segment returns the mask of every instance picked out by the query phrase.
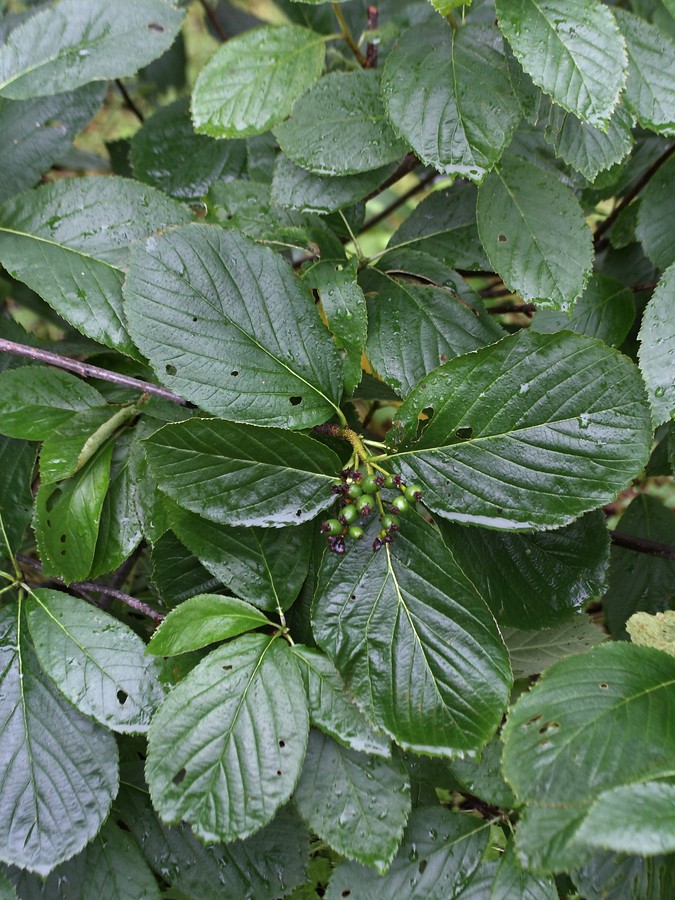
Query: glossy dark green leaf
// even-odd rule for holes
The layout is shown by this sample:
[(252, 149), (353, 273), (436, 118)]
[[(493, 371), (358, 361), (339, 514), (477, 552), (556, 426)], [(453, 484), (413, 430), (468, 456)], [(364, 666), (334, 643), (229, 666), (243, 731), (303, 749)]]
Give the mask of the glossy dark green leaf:
[(198, 837), (207, 842), (237, 840), (253, 833), (272, 820), (278, 808), (288, 800), (298, 780), (306, 746), (309, 724), (305, 693), (297, 663), (284, 641), (258, 633), (240, 637), (210, 653), (170, 694), (153, 719), (149, 734), (146, 772), (155, 808), (166, 823), (186, 821)]
[(514, 678), (527, 678), (533, 675), (538, 675), (555, 663), (573, 654), (584, 653), (607, 638), (606, 632), (585, 614), (579, 614), (563, 624), (548, 628), (533, 630), (502, 627), (501, 632), (509, 652)]
[(362, 275), (360, 281), (368, 302), (368, 316), (369, 328), (367, 355), (376, 372), (402, 396), (406, 396), (421, 379), (447, 360), (487, 345), (505, 336), (503, 330), (481, 308), (473, 309), (451, 290), (395, 279), (368, 268)]
[(293, 652), (298, 660), (300, 669), (308, 696), (310, 723), (318, 728), (346, 747), (358, 752), (383, 757), (391, 756), (390, 740), (380, 733), (376, 732), (349, 696), (339, 674), (330, 660), (325, 654), (315, 649), (296, 644), (293, 648)]
[(318, 175), (298, 166), (280, 153), (276, 161), (272, 186), (272, 199), (276, 205), (305, 212), (322, 214), (331, 213), (349, 206), (364, 198), (390, 176), (397, 167), (393, 164), (352, 176), (333, 176)]
[(236, 232), (204, 225), (192, 225), (151, 240), (133, 253), (125, 288), (125, 307), (132, 336), (153, 365), (163, 383), (212, 414), (260, 425), (301, 428), (324, 422), (335, 410), (342, 384), (341, 364), (331, 335), (322, 324), (310, 294), (283, 260), (268, 248), (257, 245)]
[(128, 336), (122, 306), (121, 286), (130, 244), (168, 225), (188, 222), (189, 214), (182, 206), (150, 187), (117, 177), (62, 179), (6, 201), (0, 208), (0, 261), (10, 273), (40, 295), (68, 322), (94, 340), (133, 356), (138, 354)]
[(182, 98), (174, 103), (159, 109), (131, 139), (130, 160), (135, 175), (139, 180), (150, 184), (175, 197), (188, 199), (202, 196), (217, 178), (240, 176), (244, 165), (246, 152), (244, 142), (216, 141), (206, 136), (195, 133), (190, 117), (188, 98)]
[(350, 548), (344, 558), (328, 552), (323, 558), (313, 612), (313, 629), (318, 644), (329, 654), (357, 702), (375, 726), (387, 732), (404, 750), (450, 757), (459, 750), (478, 748), (490, 738), (501, 718), (511, 680), (506, 650), (482, 597), (464, 575), (434, 528), (413, 514), (407, 518), (395, 540), (377, 553), (369, 548), (380, 527), (374, 522), (361, 545)]
[(616, 9), (614, 13), (625, 39), (628, 53), (628, 74), (625, 91), (624, 102), (643, 127), (668, 137), (675, 137), (675, 42), (666, 33), (643, 19), (624, 10)]
[(0, 148), (0, 202), (32, 186), (45, 171), (70, 148), (73, 138), (87, 124), (102, 102), (104, 94), (104, 85), (92, 83), (74, 91), (26, 101), (14, 101), (4, 98), (0, 99), (0, 132), (3, 136), (3, 142)]
[(275, 134), (283, 151), (293, 162), (319, 175), (343, 175), (360, 173), (379, 168), (405, 155), (408, 146), (395, 135), (388, 123), (380, 94), (379, 74), (373, 70), (359, 70), (350, 72), (333, 72), (323, 77), (305, 93), (295, 105), (290, 119), (275, 128)]
[(589, 863), (573, 872), (571, 876), (576, 887), (589, 900), (659, 900), (672, 895), (675, 890), (675, 858), (672, 854), (647, 858), (639, 856), (600, 852), (595, 855)]
[(31, 519), (33, 504), (33, 498), (31, 488), (36, 456), (35, 445), (26, 441), (0, 437), (0, 513), (5, 534), (0, 533), (0, 558), (7, 556), (6, 535), (10, 551), (15, 552), (19, 549), (22, 537)]
[(220, 47), (200, 73), (193, 92), (192, 113), (196, 131), (220, 138), (240, 138), (265, 132), (288, 116), (295, 102), (322, 74), (325, 55), (325, 37), (310, 30), (290, 24), (257, 28), (235, 37)]
[(639, 354), (640, 366), (648, 391), (654, 424), (657, 425), (675, 418), (675, 379), (672, 374), (675, 361), (675, 323), (673, 317), (673, 303), (675, 299), (675, 263), (667, 269), (661, 278), (645, 310), (639, 335), (640, 345)]
[(301, 776), (294, 794), (295, 805), (310, 829), (342, 856), (372, 867), (382, 875), (386, 872), (399, 847), (410, 810), (410, 785), (405, 767), (399, 759), (387, 760), (343, 748), (330, 737), (311, 730)]
[(108, 489), (113, 446), (110, 442), (73, 477), (61, 483), (41, 485), (36, 496), (34, 527), (44, 571), (62, 578), (68, 583), (87, 578), (92, 566), (97, 543), (100, 519), (104, 502)]
[(78, 853), (96, 834), (107, 816), (118, 787), (118, 761), (116, 744), (112, 735), (85, 717), (64, 700), (41, 670), (28, 640), (26, 624), (16, 606), (6, 606), (0, 613), (0, 686), (3, 698), (0, 714), (4, 762), (0, 798), (3, 814), (0, 818), (0, 860), (44, 876), (58, 864)]
[[(607, 592), (602, 600), (606, 623), (613, 637), (626, 638), (625, 625), (630, 616), (639, 611), (650, 613), (661, 612), (674, 607), (675, 561), (670, 559), (616, 546), (612, 548)], [(656, 498), (641, 493), (631, 502), (615, 529), (622, 534), (645, 540), (668, 545), (673, 543), (674, 513)]]
[(477, 209), (478, 229), (483, 246), (493, 267), (503, 279), (506, 286), (527, 301), (535, 302), (541, 306), (567, 310), (582, 292), (590, 272), (593, 257), (591, 234), (578, 201), (569, 189), (553, 174), (511, 153), (503, 157), (498, 166), (479, 187)]
[(500, 35), (495, 31), (470, 24), (460, 29), (433, 20), (405, 32), (387, 58), (383, 76), (382, 89), (388, 114), (397, 132), (409, 142), (421, 160), (444, 174), (462, 176), (479, 183), (502, 154), (521, 118), (520, 106), (510, 82)]
[(338, 457), (321, 443), (306, 436), (277, 429), (262, 430), (215, 419), (194, 419), (188, 422), (165, 426), (145, 441), (148, 461), (160, 488), (182, 507), (220, 524), (271, 527), (303, 523), (335, 501), (330, 489), (341, 466)]
[(120, 733), (143, 733), (147, 731), (152, 715), (165, 695), (158, 682), (155, 661), (145, 656), (145, 644), (129, 627), (105, 612), (94, 608), (83, 600), (55, 590), (37, 589), (27, 599), (27, 619), (36, 654), (42, 667), (62, 694), (81, 712), (109, 728)]
[(581, 296), (574, 305), (569, 315), (559, 311), (545, 309), (537, 311), (531, 323), (532, 331), (540, 333), (551, 333), (561, 330), (567, 330), (597, 338), (612, 347), (619, 347), (625, 339), (633, 323), (635, 316), (635, 302), (633, 292), (617, 280), (597, 272), (591, 276)]
[(532, 80), (560, 105), (580, 118), (601, 129), (606, 128), (625, 82), (626, 52), (624, 41), (609, 9), (597, 0), (496, 0), (496, 10), (500, 28), (511, 45), (514, 54)]
[(560, 529), (550, 531), (515, 534), (440, 522), (441, 535), (460, 566), (480, 591), (500, 624), (523, 629), (541, 628), (565, 621), (592, 599), (603, 594), (609, 558), (609, 539), (602, 512), (593, 512)]
[(516, 805), (516, 800), (513, 792), (504, 779), (501, 770), (501, 762), (503, 747), (500, 736), (496, 735), (481, 751), (478, 758), (468, 756), (451, 760), (447, 764), (449, 772), (465, 792), (469, 793), (492, 805), (509, 809)]
[(517, 897), (523, 900), (558, 900), (559, 894), (554, 879), (550, 876), (537, 875), (522, 868), (513, 845), (511, 842), (502, 856), (493, 882), (490, 889), (489, 900), (513, 900)]
[(219, 589), (221, 582), (205, 569), (197, 558), (193, 556), (172, 532), (170, 530), (154, 543), (151, 556), (152, 564), (152, 579), (164, 604), (171, 608), (200, 593), (205, 593)]
[(673, 204), (668, 202), (675, 190), (675, 160), (671, 157), (654, 175), (650, 180), (641, 197), (637, 215), (636, 236), (641, 241), (646, 255), (659, 269), (665, 269), (675, 263), (675, 249), (673, 245), (672, 232), (675, 227), (675, 214), (673, 210)]
[(675, 851), (675, 786), (658, 782), (619, 787), (602, 793), (593, 804), (578, 833), (577, 838), (593, 846), (618, 852), (630, 853), (650, 856)]
[(18, 100), (72, 90), (90, 81), (112, 79), (134, 74), (137, 70), (163, 54), (172, 43), (181, 25), (183, 13), (161, 0), (119, 0), (112, 6), (104, 0), (90, 0), (83, 6), (79, 0), (62, 0), (59, 4), (45, 9), (12, 31), (0, 53), (0, 94)]
[(155, 632), (147, 648), (147, 652), (157, 656), (173, 656), (228, 639), (264, 626), (275, 626), (266, 616), (254, 607), (239, 598), (213, 594), (198, 594), (182, 603), (167, 616)]
[[(640, 470), (648, 458), (651, 441), (651, 426), (639, 372), (630, 359), (592, 339), (566, 332), (547, 335), (521, 332), (488, 347), (450, 361), (425, 378), (409, 396), (398, 412), (405, 436), (394, 464), (407, 481), (419, 480), (425, 488), (424, 502), (434, 511), (451, 520), (505, 530), (535, 530), (558, 527), (613, 499)], [(414, 434), (420, 413), (433, 409), (433, 417), (416, 441)]]
[(355, 900), (389, 900), (394, 897), (404, 897), (408, 900), (448, 900), (461, 896), (479, 865), (488, 841), (488, 828), (481, 820), (455, 813), (441, 807), (420, 807), (412, 812), (401, 848), (384, 878), (372, 870), (353, 862), (341, 863), (334, 872), (325, 895), (326, 900), (338, 900), (349, 895)]
[(617, 106), (610, 120), (606, 132), (583, 121), (560, 107), (551, 103), (551, 114), (543, 135), (554, 149), (556, 155), (590, 181), (594, 182), (598, 174), (622, 161), (629, 153), (633, 145), (633, 140), (631, 132), (632, 118), (623, 106)]
[(181, 541), (200, 561), (203, 565), (234, 593), (262, 609), (269, 610), (287, 609), (297, 597), (307, 573), (311, 545), (307, 529), (301, 526), (283, 529), (224, 525), (210, 521), (173, 504), (170, 509), (171, 526)]

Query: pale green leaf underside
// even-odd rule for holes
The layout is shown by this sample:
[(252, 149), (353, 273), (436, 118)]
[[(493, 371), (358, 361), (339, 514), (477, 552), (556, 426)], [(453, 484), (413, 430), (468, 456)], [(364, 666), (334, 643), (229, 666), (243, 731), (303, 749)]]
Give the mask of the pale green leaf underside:
[(170, 47), (181, 25), (183, 13), (162, 0), (115, 0), (114, 5), (104, 0), (90, 0), (84, 5), (78, 0), (63, 0), (32, 17), (13, 31), (0, 52), (0, 94), (17, 100), (69, 91), (93, 80), (107, 80), (130, 75), (160, 56)]
[(543, 135), (553, 148), (556, 155), (590, 181), (594, 181), (599, 173), (622, 161), (628, 154), (633, 146), (632, 127), (632, 117), (622, 105), (617, 106), (605, 131), (581, 121), (577, 117), (558, 106), (552, 105), (550, 117)]
[(626, 53), (624, 42), (610, 11), (605, 5), (595, 0), (496, 0), (496, 10), (500, 28), (511, 45), (516, 57), (535, 83), (554, 99), (559, 105), (591, 124), (604, 129), (609, 121), (625, 81)]
[(656, 782), (649, 782), (644, 784), (625, 786), (602, 793), (594, 803), (575, 837), (577, 842), (632, 855), (652, 855), (675, 852), (675, 785)]
[[(646, 464), (651, 442), (651, 426), (639, 372), (628, 358), (597, 341), (567, 332), (545, 335), (522, 332), (483, 349), (448, 362), (421, 382), (398, 411), (408, 436), (393, 464), (406, 478), (425, 484), (424, 503), (449, 520), (505, 530), (537, 530), (561, 526), (614, 498)], [(421, 413), (432, 407), (435, 413), (417, 441), (412, 434)]]
[(675, 417), (675, 317), (673, 313), (675, 305), (675, 263), (662, 276), (645, 310), (639, 335), (640, 345), (639, 354), (640, 366), (648, 391), (653, 418), (656, 425)]
[(564, 624), (555, 627), (536, 630), (521, 630), (513, 628), (502, 628), (502, 632), (510, 657), (515, 679), (524, 678), (534, 675), (538, 675), (555, 663), (568, 656), (588, 651), (595, 645), (606, 639), (606, 635), (588, 616), (581, 614)]
[(220, 47), (199, 74), (192, 97), (192, 114), (196, 131), (219, 138), (240, 138), (265, 132), (289, 115), (297, 98), (321, 75), (325, 56), (325, 37), (300, 26), (290, 24), (257, 28), (235, 37)]
[(641, 197), (637, 212), (636, 236), (642, 244), (646, 255), (658, 269), (663, 270), (675, 263), (675, 242), (672, 237), (675, 230), (675, 205), (672, 201), (675, 190), (675, 158), (671, 157), (650, 179)]

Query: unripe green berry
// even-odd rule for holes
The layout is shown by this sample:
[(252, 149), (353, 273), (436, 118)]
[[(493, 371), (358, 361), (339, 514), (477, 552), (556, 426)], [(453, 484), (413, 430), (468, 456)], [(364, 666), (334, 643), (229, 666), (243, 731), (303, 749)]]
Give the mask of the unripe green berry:
[(351, 483), (348, 488), (346, 493), (349, 498), (355, 499), (361, 496), (363, 492), (361, 486), (355, 483)]
[(352, 539), (357, 541), (362, 539), (365, 533), (363, 528), (359, 526), (353, 525), (348, 529), (348, 536)]
[(341, 534), (343, 527), (341, 523), (336, 519), (328, 519), (322, 524), (321, 529), (322, 533), (329, 535), (334, 535)]
[(354, 504), (360, 515), (366, 517), (370, 515), (372, 511), (372, 498), (368, 495), (363, 495), (357, 499)]
[(374, 475), (368, 475), (361, 482), (360, 486), (364, 494), (373, 495), (377, 493), (380, 486), (378, 476)]
[(392, 511), (395, 513), (405, 513), (409, 508), (409, 503), (407, 499), (402, 495), (401, 495), (394, 498), (392, 502)]
[(423, 490), (420, 484), (414, 483), (414, 484), (407, 486), (405, 490), (405, 497), (411, 502), (413, 502), (421, 500), (423, 495)]
[(359, 515), (358, 511), (354, 505), (349, 505), (341, 509), (340, 520), (344, 525), (349, 525), (353, 523), (358, 519)]
[(397, 531), (400, 527), (400, 520), (397, 516), (393, 515), (385, 514), (381, 520), (383, 529), (387, 532), (392, 531)]
[(393, 475), (387, 475), (385, 478), (385, 487), (389, 488), (393, 488), (397, 486), (397, 476)]

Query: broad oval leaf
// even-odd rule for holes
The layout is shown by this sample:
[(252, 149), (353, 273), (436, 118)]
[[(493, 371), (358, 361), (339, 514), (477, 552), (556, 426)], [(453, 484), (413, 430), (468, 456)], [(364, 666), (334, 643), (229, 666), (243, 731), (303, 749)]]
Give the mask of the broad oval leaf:
[(588, 900), (624, 900), (629, 897), (633, 900), (659, 900), (672, 894), (675, 887), (675, 857), (671, 854), (663, 856), (647, 857), (596, 851), (591, 861), (582, 867), (574, 870), (571, 876), (579, 892)]
[(131, 243), (166, 226), (188, 222), (190, 215), (181, 205), (148, 186), (120, 177), (90, 177), (81, 179), (61, 179), (13, 198), (0, 206), (0, 261), (10, 273), (40, 295), (68, 322), (94, 340), (133, 356), (139, 355), (128, 335), (122, 305), (123, 272)]
[(675, 263), (662, 276), (645, 310), (639, 335), (640, 345), (639, 353), (640, 367), (647, 386), (653, 420), (656, 425), (675, 417), (675, 319), (673, 315), (673, 306), (675, 302)]
[[(435, 512), (450, 520), (504, 530), (526, 531), (558, 527), (613, 499), (646, 464), (651, 444), (651, 427), (639, 371), (627, 357), (595, 340), (568, 332), (540, 335), (523, 331), (488, 347), (446, 363), (422, 381), (398, 410), (404, 436), (393, 464), (406, 480), (420, 481), (425, 488), (424, 503)], [(433, 409), (433, 417), (416, 440), (414, 435), (420, 413)]]
[(632, 117), (623, 106), (617, 106), (605, 131), (581, 121), (574, 115), (551, 103), (551, 113), (544, 132), (545, 139), (551, 144), (557, 156), (593, 183), (599, 173), (622, 161), (628, 154), (633, 146), (632, 127)]
[(652, 855), (675, 852), (675, 785), (656, 782), (619, 787), (602, 793), (594, 803), (576, 835), (576, 839), (592, 846), (628, 854)]
[(253, 606), (237, 598), (214, 594), (198, 594), (185, 601), (168, 614), (153, 635), (147, 647), (147, 652), (157, 656), (174, 656), (234, 637), (265, 625), (275, 626), (267, 617)]
[[(511, 680), (507, 653), (492, 617), (479, 593), (464, 575), (434, 529), (417, 516), (408, 517), (392, 544), (375, 553), (356, 545), (343, 557), (328, 553), (324, 555), (314, 602), (313, 627), (317, 642), (332, 659), (356, 701), (376, 726), (387, 732), (401, 747), (420, 753), (447, 756), (483, 745), (495, 731), (504, 709)], [(363, 543), (371, 543), (379, 529), (379, 523), (372, 524)]]
[(387, 870), (398, 849), (410, 811), (410, 786), (406, 768), (399, 759), (385, 760), (341, 747), (332, 738), (311, 730), (301, 776), (294, 794), (295, 805), (310, 829), (341, 855), (373, 867), (382, 875)]
[(302, 526), (287, 528), (267, 528), (225, 525), (213, 522), (172, 503), (170, 514), (172, 528), (179, 539), (199, 560), (205, 568), (237, 595), (258, 607), (267, 610), (286, 610), (297, 598), (307, 573), (311, 548), (308, 530)]
[(147, 731), (153, 714), (165, 694), (158, 681), (156, 665), (145, 654), (145, 645), (132, 629), (112, 616), (91, 606), (84, 601), (55, 590), (35, 589), (26, 601), (27, 619), (36, 654), (42, 667), (62, 694), (81, 712), (118, 733), (143, 733)]
[(636, 236), (642, 244), (646, 255), (658, 269), (665, 269), (675, 263), (675, 248), (672, 236), (675, 226), (675, 213), (673, 208), (672, 197), (675, 190), (675, 160), (672, 156), (650, 179), (641, 197), (637, 213)]
[(0, 613), (0, 687), (3, 699), (0, 709), (0, 728), (3, 738), (3, 775), (0, 787), (0, 804), (4, 813), (0, 818), (0, 860), (44, 876), (59, 863), (75, 855), (93, 838), (106, 818), (118, 787), (118, 756), (114, 736), (81, 714), (62, 698), (42, 671), (27, 638), (25, 622), (17, 626), (20, 610), (15, 606), (6, 606)]
[(470, 24), (457, 30), (434, 20), (406, 31), (388, 57), (383, 75), (382, 90), (388, 114), (396, 129), (411, 145), (421, 160), (444, 174), (462, 176), (479, 183), (502, 154), (521, 119), (520, 106), (511, 85), (499, 34)]
[(464, 354), (498, 340), (504, 336), (503, 330), (481, 309), (473, 308), (452, 291), (448, 289), (396, 280), (373, 269), (367, 269), (361, 276), (360, 282), (367, 298), (369, 330), (367, 348), (367, 356), (375, 371), (404, 398), (422, 378), (449, 359)]
[(341, 862), (334, 871), (325, 895), (326, 900), (338, 900), (350, 895), (356, 900), (390, 900), (395, 897), (411, 900), (446, 900), (460, 896), (477, 870), (488, 842), (489, 827), (476, 818), (454, 813), (439, 807), (419, 807), (412, 812), (401, 847), (388, 872), (384, 877), (365, 867), (353, 862)]
[(23, 440), (0, 437), (0, 471), (3, 475), (0, 479), (0, 514), (4, 531), (0, 540), (0, 557), (4, 557), (7, 550), (14, 552), (20, 549), (21, 540), (32, 516), (34, 499), (32, 491), (36, 454), (35, 445)]
[(71, 90), (93, 80), (108, 80), (130, 75), (160, 56), (169, 48), (181, 26), (183, 13), (162, 0), (117, 0), (113, 6), (105, 0), (90, 0), (84, 5), (78, 0), (60, 0), (60, 2), (42, 11), (12, 31), (5, 44), (0, 50), (0, 95), (17, 99), (49, 95)]
[(625, 82), (626, 52), (624, 41), (609, 9), (597, 0), (496, 0), (496, 10), (500, 28), (510, 44), (516, 57), (533, 81), (561, 106), (592, 125), (605, 129), (609, 121)]
[(564, 624), (549, 628), (534, 630), (521, 630), (507, 627), (500, 629), (509, 652), (514, 678), (527, 678), (533, 675), (538, 675), (555, 663), (569, 656), (587, 651), (607, 638), (606, 634), (587, 614), (579, 614)]
[(341, 466), (338, 456), (326, 446), (304, 435), (276, 429), (261, 430), (220, 420), (195, 418), (189, 421), (165, 426), (145, 441), (148, 461), (160, 488), (181, 506), (212, 521), (230, 525), (277, 527), (306, 522), (335, 500), (330, 489)]
[(192, 113), (196, 131), (219, 138), (240, 138), (265, 132), (288, 116), (295, 102), (322, 74), (325, 56), (326, 37), (296, 24), (257, 27), (224, 43), (200, 72), (192, 95)]
[(125, 309), (133, 338), (154, 367), (163, 383), (212, 414), (258, 425), (304, 428), (326, 421), (335, 411), (342, 384), (341, 364), (332, 337), (323, 324), (310, 294), (278, 255), (237, 233), (206, 225), (192, 225), (150, 240), (133, 252), (124, 289)]
[(387, 121), (380, 93), (379, 73), (362, 69), (354, 72), (333, 72), (325, 76), (308, 90), (295, 105), (291, 118), (277, 127), (274, 132), (284, 153), (295, 163), (319, 175), (344, 175), (364, 172), (381, 167), (401, 157), (406, 153), (407, 145), (396, 137)]
[(210, 653), (169, 695), (153, 719), (149, 734), (146, 772), (154, 806), (164, 821), (174, 823), (185, 820), (204, 842), (231, 841), (248, 836), (270, 822), (278, 808), (288, 800), (297, 783), (307, 742), (309, 724), (305, 694), (297, 663), (286, 644), (277, 638), (256, 634), (241, 637)]
[(478, 190), (477, 221), (480, 238), (492, 265), (508, 288), (518, 293), (526, 301), (532, 301), (543, 307), (569, 309), (583, 290), (591, 269), (593, 254), (591, 234), (578, 201), (569, 189), (553, 174), (512, 154), (507, 154)]

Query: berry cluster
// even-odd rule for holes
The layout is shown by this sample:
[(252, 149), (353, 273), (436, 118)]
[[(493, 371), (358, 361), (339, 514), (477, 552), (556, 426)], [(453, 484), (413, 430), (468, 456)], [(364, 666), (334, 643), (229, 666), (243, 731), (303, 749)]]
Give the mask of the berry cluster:
[[(422, 499), (422, 489), (418, 484), (406, 485), (399, 475), (385, 475), (378, 473), (364, 473), (357, 469), (345, 469), (340, 472), (340, 480), (332, 488), (333, 493), (340, 497), (337, 517), (329, 519), (323, 523), (321, 530), (327, 537), (329, 549), (333, 552), (343, 555), (346, 551), (346, 539), (361, 540), (365, 533), (361, 523), (370, 516), (376, 504), (380, 510), (381, 531), (373, 542), (372, 548), (375, 552), (392, 540), (392, 536), (399, 530), (401, 522), (400, 515), (406, 512), (411, 504)], [(400, 493), (393, 498), (386, 513), (380, 492), (382, 488), (397, 489)]]

